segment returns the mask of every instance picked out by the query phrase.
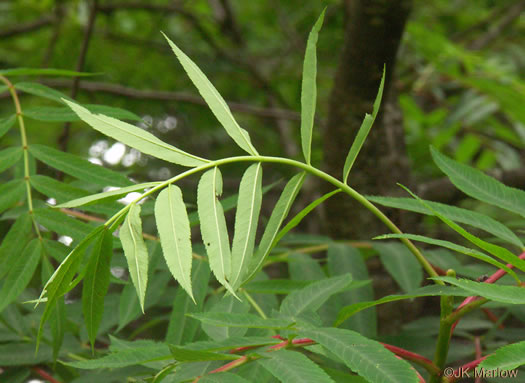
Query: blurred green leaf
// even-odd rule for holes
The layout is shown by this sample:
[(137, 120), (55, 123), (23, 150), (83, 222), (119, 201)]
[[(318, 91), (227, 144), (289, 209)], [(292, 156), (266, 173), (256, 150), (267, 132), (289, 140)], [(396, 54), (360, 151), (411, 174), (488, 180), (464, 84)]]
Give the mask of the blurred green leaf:
[(0, 291), (0, 312), (8, 305), (16, 299), (25, 289), (29, 283), (40, 261), (42, 250), (42, 246), (40, 240), (34, 238), (25, 248), (21, 254), (12, 254), (12, 264), (9, 266), (9, 270)]
[(10, 167), (16, 163), (22, 157), (23, 151), (21, 147), (12, 147), (0, 151), (0, 172), (2, 172)]
[(110, 281), (110, 264), (113, 253), (112, 248), (113, 237), (111, 232), (105, 230), (97, 239), (93, 247), (90, 259), (87, 268), (82, 288), (82, 308), (90, 342), (93, 350), (104, 308), (104, 299), (107, 293)]
[(124, 175), (101, 166), (95, 165), (86, 160), (74, 155), (60, 151), (44, 145), (32, 144), (29, 149), (31, 153), (39, 160), (50, 166), (74, 177), (91, 183), (95, 183), (102, 186), (128, 186), (133, 185), (131, 181), (127, 179)]

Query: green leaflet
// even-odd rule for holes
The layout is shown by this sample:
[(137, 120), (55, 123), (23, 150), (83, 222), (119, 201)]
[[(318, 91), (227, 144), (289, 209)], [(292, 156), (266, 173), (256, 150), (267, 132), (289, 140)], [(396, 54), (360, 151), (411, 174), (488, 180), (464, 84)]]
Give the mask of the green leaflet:
[(12, 147), (0, 151), (0, 172), (2, 172), (10, 167), (16, 163), (22, 156), (23, 152), (21, 147)]
[(518, 214), (525, 218), (525, 191), (509, 187), (491, 177), (487, 176), (478, 170), (452, 160), (435, 149), (431, 146), (431, 151), (433, 159), (436, 164), (449, 178), (455, 186), (466, 194), (482, 201)]
[(244, 279), (243, 284), (252, 279), (261, 268), (266, 258), (276, 244), (275, 241), (279, 229), (287, 215), (294, 201), (300, 190), (305, 178), (306, 174), (303, 172), (296, 175), (290, 179), (283, 190), (283, 191), (273, 210), (260, 242), (257, 250), (249, 265), (249, 271), (246, 278)]
[(340, 310), (336, 321), (334, 325), (339, 326), (345, 321), (361, 311), (371, 307), (374, 307), (378, 305), (395, 301), (410, 299), (428, 296), (439, 296), (443, 295), (456, 296), (468, 296), (472, 295), (464, 290), (449, 286), (433, 285), (429, 285), (418, 289), (409, 294), (401, 295), (390, 295), (374, 301), (363, 301), (346, 306)]
[(253, 314), (243, 313), (215, 312), (209, 311), (211, 312), (195, 313), (188, 315), (206, 324), (208, 324), (213, 326), (251, 328), (278, 329), (285, 329), (294, 323), (289, 319), (282, 319), (274, 318), (264, 319)]
[(11, 260), (14, 255), (23, 253), (22, 251), (30, 238), (32, 230), (32, 220), (29, 214), (26, 213), (19, 216), (4, 237), (0, 247), (0, 280), (8, 272), (12, 264)]
[(403, 244), (396, 242), (390, 243), (377, 243), (373, 245), (374, 249), (378, 251), (381, 262), (389, 273), (403, 290), (407, 293), (409, 293), (417, 289), (421, 284), (423, 280), (423, 271), (421, 266), (417, 260), (407, 248)]
[(496, 267), (504, 270), (519, 282), (519, 279), (515, 272), (504, 264), (495, 260), (489, 256), (476, 250), (459, 245), (448, 241), (440, 240), (424, 236), (411, 234), (385, 234), (372, 239), (381, 239), (404, 238), (442, 247), (464, 254), (488, 263)]
[[(432, 209), (453, 221), (463, 223), (483, 230), (507, 242), (515, 245), (521, 248), (524, 246), (521, 240), (509, 229), (504, 225), (492, 218), (478, 212), (426, 200), (422, 200), (425, 204), (430, 206)], [(369, 201), (380, 204), (384, 206), (392, 207), (407, 210), (424, 214), (433, 215), (432, 211), (428, 209), (421, 203), (411, 198), (379, 197), (381, 196), (365, 196)]]
[(282, 382), (291, 383), (317, 382), (322, 383), (335, 383), (326, 372), (315, 363), (302, 353), (296, 351), (280, 350), (264, 354), (265, 358), (256, 361), (260, 364)]
[(273, 345), (283, 342), (279, 339), (273, 338), (266, 336), (234, 336), (218, 341), (201, 340), (185, 345), (185, 348), (196, 350), (219, 351), (229, 350), (240, 347), (261, 347), (269, 345)]
[(483, 368), (486, 370), (493, 370), (497, 369), (502, 370), (513, 370), (525, 364), (525, 341), (514, 343), (501, 347), (480, 363), (479, 368)]
[(169, 345), (169, 348), (175, 360), (179, 362), (193, 362), (213, 360), (235, 360), (241, 357), (237, 355), (219, 353), (207, 351), (195, 350)]
[(143, 183), (120, 188), (119, 189), (90, 195), (83, 197), (77, 198), (61, 204), (57, 205), (56, 208), (69, 208), (82, 206), (87, 205), (94, 203), (100, 203), (117, 199), (126, 195), (131, 192), (139, 191), (157, 186), (161, 183), (159, 182), (146, 182), (148, 183)]
[[(328, 247), (327, 254), (327, 268), (330, 276), (335, 276), (350, 272), (355, 282), (360, 281), (371, 282), (369, 278), (368, 270), (363, 257), (359, 250), (351, 246), (337, 243), (333, 243)], [(344, 328), (356, 331), (366, 337), (373, 338), (377, 337), (377, 314), (375, 308), (354, 316), (346, 322)], [(374, 293), (372, 283), (367, 283), (360, 288), (350, 289), (340, 293), (338, 298), (340, 302), (339, 308), (359, 302), (374, 300)]]
[(181, 64), (193, 83), (196, 87), (201, 95), (204, 99), (212, 112), (230, 136), (237, 144), (240, 147), (251, 155), (258, 155), (257, 151), (252, 144), (248, 132), (240, 127), (234, 118), (228, 106), (225, 101), (216, 89), (194, 62), (185, 54), (164, 34), (163, 34)]
[(15, 68), (13, 69), (6, 69), (0, 70), (0, 74), (8, 77), (19, 76), (49, 76), (72, 77), (78, 77), (93, 76), (97, 74), (83, 72), (79, 72), (67, 70), (50, 68)]
[(335, 194), (341, 191), (341, 189), (337, 189), (333, 191), (325, 194), (314, 201), (307, 206), (303, 209), (286, 224), (284, 228), (280, 230), (277, 236), (274, 241), (275, 244), (279, 243), (279, 242), (288, 232), (299, 224), (303, 219), (307, 215), (314, 209), (323, 202)]
[[(58, 203), (62, 202), (74, 199), (74, 198), (79, 199), (91, 197), (89, 192), (83, 189), (78, 188), (66, 183), (58, 181), (50, 177), (39, 175), (35, 175), (30, 178), (31, 187), (32, 186), (38, 191), (48, 197), (55, 198)], [(111, 216), (121, 209), (122, 205), (115, 203), (111, 204), (101, 204), (90, 206), (84, 206), (82, 210), (90, 211), (96, 213), (103, 214)], [(62, 205), (54, 207), (63, 207)]]
[(119, 173), (103, 167), (93, 164), (88, 161), (71, 154), (60, 151), (47, 146), (34, 144), (29, 147), (29, 151), (39, 160), (50, 166), (74, 177), (85, 181), (103, 186), (128, 186), (133, 184), (123, 175)]
[(137, 345), (132, 348), (120, 349), (113, 352), (98, 359), (86, 360), (68, 363), (64, 363), (66, 365), (81, 369), (119, 368), (136, 365), (143, 364), (154, 361), (167, 361), (172, 359), (168, 345), (161, 343), (146, 344), (148, 345)]
[(312, 134), (314, 122), (317, 96), (316, 80), (317, 70), (317, 65), (316, 48), (319, 32), (323, 23), (325, 11), (324, 9), (313, 27), (309, 35), (306, 48), (303, 67), (303, 71), (301, 97), (301, 138), (302, 148), (306, 163), (310, 164), (311, 160), (311, 152)]
[(437, 277), (432, 279), (437, 280), (441, 280), (461, 288), (471, 293), (471, 295), (477, 295), (499, 302), (513, 304), (525, 304), (525, 289), (517, 286), (505, 286), (472, 281), (465, 279), (457, 279), (450, 277)]
[(231, 265), (231, 257), (228, 233), (223, 208), (218, 198), (222, 193), (222, 176), (217, 166), (202, 175), (198, 185), (197, 198), (198, 212), (200, 221), (202, 238), (205, 246), (211, 269), (218, 281), (234, 295), (234, 291), (230, 284), (225, 279), (229, 277)]
[(104, 308), (104, 301), (110, 282), (110, 263), (112, 255), (113, 239), (112, 233), (106, 229), (97, 239), (93, 247), (92, 252), (87, 268), (83, 284), (82, 295), (82, 309), (90, 343), (93, 350), (98, 329), (100, 325)]
[(343, 182), (347, 184), (348, 177), (352, 167), (365, 141), (376, 118), (378, 113), (383, 94), (386, 71), (384, 67), (383, 73), (376, 98), (374, 102), (372, 115), (366, 114), (348, 154), (343, 169)]
[[(117, 332), (123, 329), (128, 324), (139, 317), (141, 314), (141, 309), (138, 296), (134, 285), (131, 283), (124, 286), (119, 298), (118, 317), (118, 323)], [(144, 311), (151, 307), (155, 306), (162, 297), (171, 278), (168, 273), (152, 273), (148, 275), (148, 286), (144, 306)], [(151, 267), (147, 268), (151, 271)]]
[(187, 315), (196, 312), (201, 312), (202, 310), (208, 287), (210, 270), (207, 262), (200, 260), (194, 260), (192, 282), (195, 300), (196, 304), (193, 303), (187, 293), (179, 286), (172, 307), (172, 311), (169, 320), (165, 342), (173, 344), (182, 345), (192, 341), (197, 333), (200, 326), (197, 320)]
[(313, 339), (334, 354), (346, 364), (350, 369), (366, 379), (370, 382), (379, 383), (418, 383), (419, 379), (415, 371), (408, 362), (398, 358), (392, 353), (384, 348), (382, 344), (364, 337), (353, 331), (334, 328), (320, 328), (316, 329), (305, 329), (300, 331), (299, 336)]
[[(225, 315), (234, 314), (235, 316), (245, 314), (250, 310), (250, 306), (247, 300), (241, 301), (232, 295), (227, 295), (221, 299), (218, 297), (214, 300), (209, 299), (204, 307), (205, 314), (209, 314), (213, 317), (214, 313), (218, 313), (220, 324), (219, 322), (209, 321), (201, 322), (201, 328), (206, 334), (210, 338), (215, 341), (225, 341), (230, 338), (235, 337), (243, 337), (248, 330), (248, 326), (226, 326), (221, 323), (225, 323), (226, 319), (220, 315)], [(204, 314), (204, 313), (198, 313), (195, 315)], [(235, 323), (233, 320), (230, 324)], [(220, 318), (224, 319), (220, 322)], [(246, 323), (246, 320), (241, 323)]]
[(243, 175), (239, 188), (237, 207), (235, 221), (235, 232), (232, 245), (231, 266), (231, 274), (230, 278), (233, 289), (238, 287), (247, 271), (247, 267), (253, 255), (254, 246), (257, 227), (262, 200), (262, 167), (261, 162), (250, 166)]
[(338, 293), (350, 286), (352, 282), (352, 277), (350, 273), (314, 282), (303, 288), (295, 291), (288, 295), (282, 302), (280, 310), (281, 314), (295, 317), (306, 311), (316, 311), (333, 295)]
[(47, 229), (61, 235), (67, 235), (78, 241), (82, 240), (85, 236), (89, 234), (93, 228), (93, 226), (82, 222), (69, 216), (64, 213), (48, 208), (42, 208), (40, 209), (34, 209), (34, 216), (36, 221)]
[(7, 344), (0, 344), (0, 362), (2, 366), (25, 366), (26, 370), (28, 366), (33, 365), (36, 363), (41, 363), (52, 362), (53, 359), (51, 346), (43, 345), (35, 355), (35, 348), (34, 344), (26, 342), (12, 342)]
[[(45, 107), (42, 106), (25, 109), (23, 113), (24, 117), (30, 118), (38, 121), (51, 122), (67, 122), (78, 121), (82, 118), (68, 107)], [(101, 105), (84, 105), (86, 112), (99, 113), (108, 116), (108, 118), (117, 118), (136, 121), (141, 121), (140, 117), (131, 112), (118, 108)], [(71, 103), (65, 99), (62, 100), (66, 103)]]
[(21, 254), (13, 254), (12, 263), (7, 274), (6, 278), (0, 291), (0, 313), (8, 305), (16, 299), (25, 289), (29, 283), (40, 261), (42, 250), (42, 246), (40, 240), (34, 238), (25, 248)]
[(65, 103), (86, 123), (98, 131), (144, 153), (166, 161), (190, 167), (202, 165), (210, 161), (185, 152), (164, 142), (145, 130), (135, 126), (101, 114), (95, 114), (80, 105), (64, 100)]
[(204, 375), (203, 377), (199, 379), (199, 383), (249, 383), (249, 381), (236, 374), (228, 372), (219, 372), (221, 373), (216, 373)]
[(489, 243), (471, 234), (445, 216), (432, 209), (432, 206), (427, 205), (407, 188), (402, 186), (402, 187), (434, 214), (436, 216), (451, 228), (471, 242), (494, 256), (515, 266), (522, 271), (525, 271), (525, 261), (515, 255), (505, 248), (494, 244)]
[(155, 205), (155, 217), (164, 257), (169, 269), (174, 277), (190, 296), (194, 302), (191, 280), (192, 252), (190, 225), (188, 217), (180, 188), (168, 183), (168, 187), (161, 191), (157, 198)]
[(55, 298), (65, 294), (70, 290), (70, 283), (83, 260), (85, 251), (89, 244), (104, 230), (104, 226), (99, 226), (94, 229), (74, 248), (71, 251), (64, 260), (58, 267), (50, 278), (45, 284), (39, 299), (41, 299), (47, 293), (49, 303)]
[(85, 251), (91, 242), (104, 230), (104, 226), (99, 226), (94, 229), (72, 250), (58, 267), (50, 278), (46, 283), (37, 301), (37, 305), (47, 293), (47, 301), (44, 313), (41, 317), (37, 337), (37, 349), (38, 349), (42, 334), (44, 324), (49, 318), (55, 308), (54, 304), (58, 298), (70, 291), (72, 287), (71, 282), (74, 276), (84, 259)]
[(142, 311), (144, 313), (144, 302), (148, 278), (148, 252), (142, 236), (142, 224), (140, 216), (141, 206), (133, 203), (130, 207), (129, 212), (120, 230), (120, 238), (127, 261), (132, 282), (135, 287)]
[[(66, 322), (66, 317), (64, 297), (59, 298), (54, 300), (53, 306), (54, 306), (49, 317), (52, 339), (53, 357), (54, 362), (58, 357), (58, 355), (63, 342)], [(54, 271), (53, 267), (46, 254), (49, 252), (45, 241), (43, 248), (45, 256), (42, 259), (41, 267), (42, 281), (48, 280), (52, 275)]]
[(314, 281), (293, 280), (287, 279), (268, 279), (270, 280), (252, 281), (245, 285), (245, 289), (249, 292), (257, 293), (270, 294), (288, 294), (292, 292), (305, 287)]
[(27, 82), (19, 82), (14, 85), (15, 89), (20, 90), (26, 93), (38, 96), (39, 97), (46, 98), (58, 102), (62, 104), (63, 103), (62, 99), (72, 100), (70, 97), (61, 92), (46, 86), (39, 83)]
[(26, 198), (26, 192), (24, 180), (16, 179), (0, 185), (0, 213), (6, 210), (19, 201)]
[(15, 123), (16, 119), (16, 115), (12, 115), (12, 116), (5, 118), (0, 119), (0, 138), (6, 134), (11, 128)]
[[(238, 198), (238, 194), (233, 194), (221, 200), (221, 204), (223, 207), (224, 212), (231, 210), (237, 206)], [(194, 211), (188, 215), (190, 222), (190, 227), (199, 224), (198, 212)], [(280, 181), (277, 181), (273, 183), (262, 188), (262, 193), (263, 195), (275, 187)]]

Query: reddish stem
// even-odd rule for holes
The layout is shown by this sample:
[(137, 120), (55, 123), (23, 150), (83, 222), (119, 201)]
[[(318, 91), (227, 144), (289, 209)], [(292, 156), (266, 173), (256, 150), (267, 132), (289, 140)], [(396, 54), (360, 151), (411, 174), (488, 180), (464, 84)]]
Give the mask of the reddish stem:
[(209, 372), (209, 374), (215, 373), (224, 372), (228, 371), (243, 364), (244, 364), (249, 361), (249, 360), (248, 356), (243, 356), (239, 358), (220, 367), (216, 369)]
[(46, 371), (39, 367), (32, 367), (31, 370), (41, 378), (51, 383), (61, 383), (48, 373)]
[[(491, 322), (496, 324), (499, 322), (499, 318), (490, 310), (486, 308), (483, 308), (481, 309), (486, 316)], [(499, 323), (498, 326), (499, 329), (503, 329), (506, 327), (502, 324), (504, 323)]]
[(487, 356), (484, 356), (468, 363), (463, 365), (462, 366), (455, 370), (451, 377), (450, 376), (447, 380), (448, 383), (454, 383), (458, 378), (462, 376), (461, 372), (464, 371), (468, 371), (473, 369), (479, 365), (483, 360), (487, 358)]
[[(489, 283), (490, 284), (495, 282), (502, 278), (506, 273), (506, 271), (502, 269), (499, 269), (483, 282), (485, 283)], [(470, 296), (465, 299), (455, 311), (456, 312), (466, 305), (474, 301), (479, 298), (476, 296)], [(459, 321), (459, 320), (452, 325), (451, 330), (451, 334), (452, 334)], [(519, 255), (520, 260), (521, 259), (525, 259), (525, 252)], [(514, 268), (514, 265), (509, 264), (505, 265), (510, 269)]]
[[(476, 360), (481, 358), (482, 356), (482, 350), (481, 341), (479, 336), (477, 336), (474, 338), (475, 350)], [(476, 377), (475, 382), (476, 383), (481, 383), (481, 377)]]
[(399, 347), (383, 343), (382, 344), (384, 347), (399, 357), (403, 359), (408, 360), (423, 366), (426, 370), (432, 374), (438, 374), (440, 371), (438, 367), (429, 359), (424, 357), (423, 356), (404, 349)]

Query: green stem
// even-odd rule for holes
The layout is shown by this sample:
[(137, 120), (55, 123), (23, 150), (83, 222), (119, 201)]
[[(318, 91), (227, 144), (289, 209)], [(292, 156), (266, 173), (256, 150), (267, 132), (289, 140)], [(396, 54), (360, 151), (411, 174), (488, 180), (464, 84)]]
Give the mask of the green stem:
[[(274, 163), (296, 167), (322, 179), (340, 189), (363, 205), (385, 224), (393, 233), (402, 234), (401, 230), (382, 212), (362, 195), (346, 184), (332, 176), (308, 164), (287, 158), (264, 156), (239, 156), (237, 157), (231, 157), (210, 162), (188, 170), (165, 181), (145, 192), (131, 203), (122, 209), (106, 222), (106, 226), (110, 225), (114, 221), (123, 214), (125, 214), (131, 205), (152, 194), (162, 189), (168, 185), (186, 177), (214, 167), (233, 163), (244, 162), (251, 162)], [(416, 246), (408, 238), (399, 238), (416, 258), (431, 278), (439, 276)], [(443, 285), (442, 281), (436, 279), (435, 283)]]
[(471, 312), (477, 308), (488, 302), (489, 300), (485, 298), (479, 298), (462, 307), (458, 310), (448, 315), (445, 319), (451, 326), (455, 323), (465, 315)]
[[(449, 349), (450, 343), (452, 323), (447, 320), (447, 314), (441, 316), (439, 330), (435, 353), (434, 365), (438, 367), (439, 371), (443, 371), (446, 361)], [(442, 314), (450, 312), (451, 305), (450, 296), (441, 296), (441, 310)], [(440, 380), (440, 374), (435, 374), (431, 376), (429, 383), (438, 383)]]
[(0, 74), (0, 81), (4, 82), (8, 87), (12, 99), (15, 107), (17, 119), (19, 125), (22, 144), (24, 167), (24, 181), (26, 186), (26, 190), (28, 205), (28, 211), (32, 218), (34, 228), (38, 238), (42, 238), (38, 225), (34, 217), (33, 212), (32, 194), (30, 182), (28, 143), (24, 121), (20, 102), (14, 86), (7, 78)]
[(267, 319), (268, 318), (267, 316), (262, 309), (249, 293), (245, 290), (247, 289), (242, 289), (242, 292), (246, 297), (248, 301), (259, 314), (263, 319)]

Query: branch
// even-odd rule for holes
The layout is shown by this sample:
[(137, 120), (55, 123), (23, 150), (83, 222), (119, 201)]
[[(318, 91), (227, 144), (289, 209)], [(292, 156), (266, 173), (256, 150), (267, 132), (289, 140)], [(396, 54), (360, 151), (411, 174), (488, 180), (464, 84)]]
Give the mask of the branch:
[[(83, 70), (87, 53), (92, 34), (97, 12), (98, 0), (92, 0), (90, 8), (89, 18), (84, 33), (84, 37), (76, 67), (76, 72), (82, 72)], [(65, 152), (67, 151), (71, 123), (67, 121), (58, 140), (58, 143), (61, 150)], [(75, 100), (80, 84), (80, 77), (74, 77), (71, 89), (71, 98)], [(57, 178), (61, 178), (63, 173), (59, 173)]]
[(54, 13), (53, 29), (52, 34), (42, 60), (42, 67), (47, 67), (50, 60), (52, 56), (57, 42), (60, 35), (61, 29), (62, 24), (66, 10), (62, 3), (58, 2), (55, 6)]
[(479, 50), (484, 48), (497, 38), (501, 33), (517, 19), (518, 19), (525, 8), (525, 1), (522, 0), (510, 6), (507, 11), (500, 19), (498, 23), (494, 23), (489, 27), (488, 31), (470, 44), (469, 44), (468, 48), (472, 50)]
[(26, 23), (16, 25), (10, 28), (0, 31), (0, 38), (6, 38), (34, 31), (50, 25), (54, 23), (54, 17), (50, 15), (45, 15), (40, 18)]
[[(137, 89), (116, 84), (101, 82), (88, 82), (84, 81), (79, 84), (79, 89), (89, 92), (101, 92), (135, 99), (163, 101), (175, 101), (201, 105), (206, 106), (206, 102), (199, 96), (185, 92), (174, 92), (154, 90), (145, 90)], [(299, 113), (288, 109), (272, 108), (266, 108), (252, 105), (229, 101), (228, 104), (231, 110), (241, 113), (253, 115), (260, 117), (276, 119), (284, 119), (298, 121), (300, 117)], [(65, 88), (70, 87), (73, 83), (69, 80), (46, 80), (42, 82), (50, 87)]]

